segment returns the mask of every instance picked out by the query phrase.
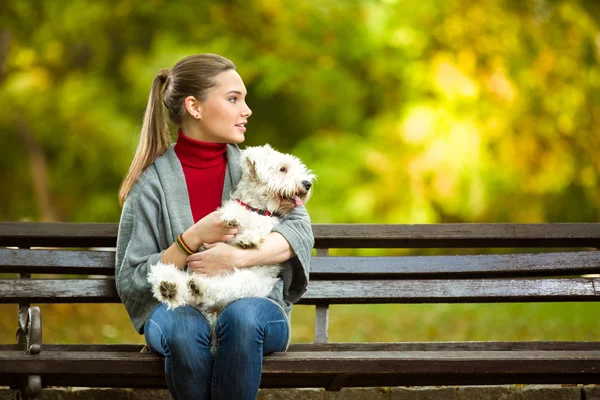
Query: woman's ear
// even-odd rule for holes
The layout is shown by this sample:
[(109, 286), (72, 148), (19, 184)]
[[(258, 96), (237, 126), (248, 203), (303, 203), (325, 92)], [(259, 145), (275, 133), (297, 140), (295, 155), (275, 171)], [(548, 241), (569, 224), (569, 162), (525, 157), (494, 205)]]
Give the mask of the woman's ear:
[(202, 117), (202, 107), (200, 102), (193, 96), (189, 96), (185, 98), (185, 107), (190, 116), (196, 119), (201, 119)]

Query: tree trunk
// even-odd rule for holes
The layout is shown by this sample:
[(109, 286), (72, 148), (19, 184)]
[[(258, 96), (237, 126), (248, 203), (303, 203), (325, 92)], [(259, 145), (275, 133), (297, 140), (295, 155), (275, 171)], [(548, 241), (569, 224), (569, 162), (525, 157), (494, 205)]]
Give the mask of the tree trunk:
[(17, 123), (16, 133), (22, 138), (28, 154), (31, 177), (35, 199), (39, 213), (39, 221), (46, 222), (60, 221), (61, 219), (57, 210), (55, 204), (48, 182), (48, 168), (47, 159), (43, 148), (40, 143), (31, 132), (26, 122), (21, 118)]

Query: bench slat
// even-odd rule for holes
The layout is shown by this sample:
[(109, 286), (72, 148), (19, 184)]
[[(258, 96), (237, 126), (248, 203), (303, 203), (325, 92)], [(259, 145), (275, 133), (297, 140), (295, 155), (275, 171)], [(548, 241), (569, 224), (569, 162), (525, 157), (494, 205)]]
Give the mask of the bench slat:
[[(457, 342), (355, 342), (333, 343), (291, 343), (287, 352), (304, 352), (371, 351), (396, 351), (400, 352), (413, 351), (514, 351), (600, 351), (600, 341), (587, 342), (559, 341), (534, 341), (512, 342), (471, 341), (465, 342), (455, 341)], [(43, 344), (42, 352), (100, 352), (139, 353), (144, 346), (140, 344)], [(13, 344), (0, 344), (0, 352), (7, 351), (18, 351), (22, 350), (23, 345)]]
[[(373, 374), (367, 373), (345, 374), (339, 388), (348, 387), (432, 386), (446, 386), (534, 384), (570, 384), (574, 386), (582, 383), (593, 384), (598, 382), (599, 376), (593, 373), (581, 373), (575, 372), (566, 374), (560, 373), (529, 374), (491, 373), (481, 372), (477, 374), (448, 373), (431, 375), (422, 373), (407, 373), (397, 374)], [(77, 387), (146, 388), (166, 388), (164, 377), (130, 375), (112, 376), (81, 375), (69, 376), (61, 375), (43, 376), (43, 383), (48, 386)], [(343, 375), (322, 373), (282, 374), (262, 371), (260, 388), (329, 388), (334, 379)], [(17, 387), (22, 384), (22, 377), (13, 375), (0, 375), (0, 385)], [(481, 368), (485, 367), (486, 363), (482, 362)]]
[(0, 280), (0, 303), (116, 303), (120, 302), (117, 292), (114, 279), (109, 278), (105, 279), (6, 279)]
[(477, 248), (500, 247), (598, 247), (600, 243), (600, 224), (596, 223), (517, 224), (443, 223), (436, 224), (313, 224), (313, 230), (316, 241), (315, 247), (332, 248)]
[(600, 274), (600, 251), (583, 251), (581, 252), (565, 252), (530, 254), (469, 255), (457, 256), (414, 256), (392, 257), (312, 257), (310, 280), (347, 279), (415, 279), (419, 278), (426, 279), (508, 277), (561, 276), (570, 275), (593, 274)]
[[(600, 351), (570, 351), (381, 351), (298, 352), (274, 353), (264, 358), (263, 371), (267, 373), (294, 374), (326, 373), (330, 374), (343, 373), (351, 374), (356, 373), (382, 374), (391, 373), (423, 373), (431, 375), (447, 373), (478, 374), (482, 373), (481, 366), (485, 362), (485, 373), (529, 374), (560, 373), (586, 373), (600, 375), (598, 368), (600, 360)], [(0, 351), (0, 374), (34, 374), (53, 375), (60, 374), (79, 375), (125, 375), (129, 374), (162, 377), (164, 372), (164, 364), (159, 356), (147, 353), (122, 353), (118, 352), (94, 353), (92, 358), (90, 352), (43, 352), (33, 357), (20, 351)]]
[(347, 281), (316, 281), (312, 282), (302, 300), (302, 304), (316, 304), (320, 303), (339, 304), (378, 303), (447, 303), (525, 302), (576, 301), (600, 301), (600, 294), (595, 291), (594, 285), (600, 288), (600, 279), (587, 278), (565, 279), (515, 279), (431, 280), (426, 281), (414, 280), (385, 280), (371, 281), (367, 280)]
[[(503, 302), (600, 301), (600, 293), (600, 279), (596, 278), (514, 279), (434, 280), (421, 281), (415, 280), (395, 280), (317, 281), (312, 282), (299, 304), (355, 304), (378, 303), (428, 303), (445, 302), (454, 303)], [(67, 279), (63, 280), (43, 279), (20, 280), (16, 279), (0, 279), (0, 303), (15, 303), (19, 302), (38, 303), (70, 303), (74, 302), (89, 303), (104, 303), (119, 302), (115, 286), (114, 279)]]
[[(341, 385), (348, 387), (443, 385), (562, 383), (597, 383), (600, 376), (600, 351), (593, 341), (588, 348), (583, 348), (584, 343), (558, 342), (517, 342), (510, 351), (497, 351), (513, 344), (498, 342), (450, 342), (446, 343), (377, 343), (304, 345), (321, 347), (320, 351), (275, 353), (264, 357), (261, 387), (329, 387), (334, 378), (342, 376)], [(152, 354), (127, 351), (96, 352), (100, 347), (121, 348), (125, 345), (46, 345), (40, 355), (32, 356), (24, 354), (22, 350), (12, 349), (13, 345), (0, 345), (0, 385), (19, 385), (24, 374), (41, 374), (45, 385), (101, 387), (165, 387), (163, 358)], [(348, 345), (359, 346), (365, 351), (344, 348)], [(549, 351), (533, 350), (540, 347), (554, 349)], [(94, 351), (79, 351), (83, 346)], [(140, 345), (129, 345), (139, 351)], [(427, 350), (419, 351), (420, 346)]]
[[(456, 224), (421, 224), (417, 225), (399, 224), (395, 225), (381, 224), (313, 224), (312, 228), (315, 235), (315, 248), (438, 248), (519, 247), (600, 247), (600, 224), (596, 223), (517, 224), (476, 224), (458, 223)], [(118, 225), (114, 223), (50, 223), (0, 222), (0, 246), (34, 247), (115, 247)]]
[(115, 247), (118, 228), (118, 224), (112, 223), (53, 223), (49, 222), (45, 223), (37, 222), (0, 222), (0, 246), (31, 247)]
[(115, 269), (115, 253), (110, 251), (95, 251), (51, 250), (44, 250), (38, 249), (34, 250), (24, 249), (0, 249), (0, 273), (18, 273), (22, 272), (56, 274), (114, 275)]
[[(463, 278), (557, 276), (600, 273), (600, 251), (580, 251), (578, 252), (558, 252), (552, 253), (444, 256), (355, 257), (313, 257), (311, 264), (311, 280), (348, 279), (370, 279)], [(56, 274), (69, 274), (114, 275), (115, 252), (109, 251), (34, 250), (0, 249), (0, 273), (17, 273), (22, 272)]]

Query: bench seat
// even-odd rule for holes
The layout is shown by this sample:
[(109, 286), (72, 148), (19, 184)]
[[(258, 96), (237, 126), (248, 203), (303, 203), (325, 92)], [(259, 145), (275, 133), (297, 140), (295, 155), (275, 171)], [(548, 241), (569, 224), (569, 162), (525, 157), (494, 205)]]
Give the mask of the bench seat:
[[(337, 383), (340, 387), (438, 385), (503, 384), (579, 383), (600, 381), (600, 342), (419, 342), (415, 343), (361, 343), (293, 344), (287, 353), (275, 353), (264, 357), (262, 387), (321, 387), (332, 390)], [(40, 375), (45, 386), (106, 386), (109, 379), (111, 387), (164, 387), (164, 359), (147, 352), (140, 352), (142, 345), (44, 345), (41, 354), (33, 356), (25, 354), (18, 345), (0, 345), (0, 385), (18, 385), (26, 375)]]

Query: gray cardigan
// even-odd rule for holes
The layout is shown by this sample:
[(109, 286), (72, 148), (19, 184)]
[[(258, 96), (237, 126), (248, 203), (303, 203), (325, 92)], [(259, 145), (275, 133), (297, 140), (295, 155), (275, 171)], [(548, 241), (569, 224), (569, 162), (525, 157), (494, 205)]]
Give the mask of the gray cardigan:
[[(116, 252), (116, 269), (115, 274), (117, 291), (137, 331), (141, 334), (146, 321), (158, 302), (153, 296), (147, 278), (149, 267), (161, 261), (163, 252), (175, 241), (177, 235), (183, 232), (194, 224), (183, 170), (174, 150), (172, 144), (165, 153), (154, 161), (142, 174), (130, 192), (123, 206), (119, 227)], [(282, 264), (282, 277), (268, 297), (283, 310), (289, 324), (292, 304), (298, 301), (307, 289), (309, 274), (311, 252), (314, 242), (310, 218), (304, 206), (300, 206), (288, 214), (274, 230), (282, 234), (289, 243), (296, 256)], [(227, 148), (227, 170), (225, 176), (222, 201), (228, 200), (241, 178), (240, 151), (238, 146), (229, 144)]]

